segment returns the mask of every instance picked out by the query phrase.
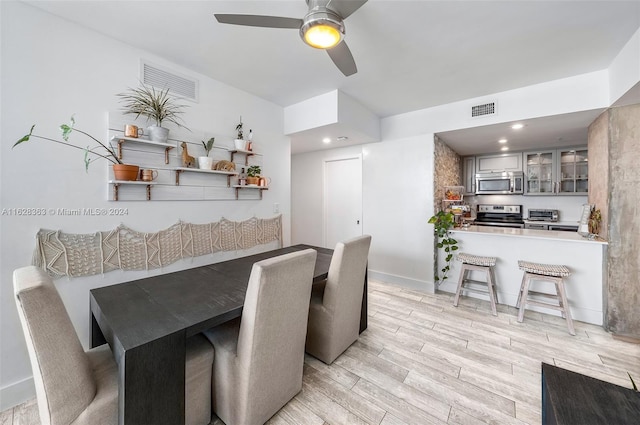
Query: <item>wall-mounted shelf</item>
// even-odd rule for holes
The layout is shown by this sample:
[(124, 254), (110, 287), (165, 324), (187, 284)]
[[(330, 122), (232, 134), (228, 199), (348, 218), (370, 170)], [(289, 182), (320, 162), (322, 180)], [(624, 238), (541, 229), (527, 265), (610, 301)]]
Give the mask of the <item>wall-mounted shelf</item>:
[(261, 155), (254, 152), (253, 151), (241, 150), (240, 150), (235, 149), (230, 151), (231, 153), (231, 162), (234, 162), (234, 155), (238, 153), (240, 154), (244, 154), (245, 156), (245, 166), (249, 166), (248, 161), (249, 157), (256, 155)]
[(235, 188), (236, 198), (237, 201), (239, 198), (239, 190), (243, 189), (252, 190), (258, 190), (260, 195), (260, 199), (262, 199), (262, 195), (264, 190), (270, 189), (266, 186), (241, 185), (234, 185), (233, 188)]
[(205, 174), (209, 174), (226, 175), (227, 177), (227, 187), (230, 187), (230, 181), (231, 177), (238, 174), (234, 171), (233, 172), (225, 171), (211, 170), (191, 168), (180, 167), (175, 168), (176, 180), (176, 186), (179, 186), (179, 177), (182, 172), (192, 172)]
[(169, 164), (169, 151), (175, 147), (171, 146), (166, 143), (157, 142), (146, 139), (140, 138), (135, 138), (120, 136), (112, 136), (111, 140), (117, 143), (117, 151), (118, 159), (122, 159), (122, 144), (126, 142), (131, 143), (138, 143), (148, 145), (157, 146), (162, 146), (165, 150), (165, 164)]
[[(115, 179), (111, 167), (107, 167), (107, 172), (103, 182), (108, 184), (104, 193), (109, 201), (129, 202), (162, 201), (248, 201), (257, 202), (264, 198), (262, 192), (268, 188), (247, 187), (235, 189), (234, 185), (239, 185), (238, 178), (242, 169), (253, 165), (262, 166), (267, 154), (259, 150), (237, 149), (232, 137), (192, 128), (188, 131), (181, 128), (172, 128), (167, 142), (152, 141), (146, 134), (139, 137), (126, 137), (123, 131), (127, 125), (142, 125), (124, 116), (119, 112), (109, 113), (108, 135), (106, 135), (104, 144), (112, 150), (116, 158), (121, 158), (122, 162), (138, 165), (140, 169), (153, 171), (154, 179), (149, 182), (140, 180), (131, 182)], [(197, 158), (206, 154), (201, 142), (209, 139), (215, 135), (216, 142), (208, 156), (214, 161), (237, 161), (236, 169), (217, 167), (221, 170), (199, 168), (191, 163), (189, 167), (184, 166), (181, 156), (181, 142), (185, 142), (191, 155)]]
[(151, 186), (155, 184), (154, 182), (136, 181), (113, 180), (109, 180), (108, 183), (113, 185), (114, 191), (114, 201), (118, 201), (118, 190), (119, 186), (124, 185), (133, 185), (146, 186), (146, 194), (147, 192), (146, 199), (151, 201)]

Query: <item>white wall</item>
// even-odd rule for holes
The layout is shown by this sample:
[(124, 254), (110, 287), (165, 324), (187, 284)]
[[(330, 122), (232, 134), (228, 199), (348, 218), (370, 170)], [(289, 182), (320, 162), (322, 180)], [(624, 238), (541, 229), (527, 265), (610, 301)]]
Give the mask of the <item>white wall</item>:
[(610, 96), (610, 103), (613, 104), (635, 85), (640, 81), (640, 30), (639, 28), (616, 57), (608, 69), (610, 85), (609, 84)]
[(427, 222), (433, 211), (433, 162), (434, 138), (432, 133), (418, 136), (369, 144), (363, 147), (363, 214), (366, 233), (373, 235), (369, 261), (370, 277), (380, 280), (429, 291), (433, 289), (432, 265), (433, 253), (433, 229)]
[[(338, 90), (329, 92), (286, 107), (284, 110), (284, 130), (285, 134), (290, 134), (335, 123), (338, 121)], [(313, 110), (313, 114), (308, 112)]]
[[(30, 365), (12, 294), (12, 270), (30, 264), (36, 233), (40, 228), (57, 229), (72, 233), (85, 233), (112, 229), (121, 223), (140, 231), (151, 232), (166, 228), (179, 220), (200, 223), (216, 221), (223, 217), (240, 221), (252, 216), (273, 217), (273, 204), (277, 202), (283, 215), (285, 246), (290, 242), (290, 142), (283, 132), (283, 108), (168, 62), (162, 59), (53, 16), (20, 2), (1, 2), (2, 120), (0, 154), (1, 208), (106, 208), (115, 206), (129, 209), (123, 217), (31, 216), (1, 215), (0, 296), (0, 411), (34, 396)], [(85, 174), (82, 152), (34, 139), (12, 150), (10, 146), (35, 123), (37, 134), (57, 136), (59, 124), (67, 122), (72, 113), (76, 113), (77, 127), (99, 137), (107, 138), (107, 111), (118, 111), (120, 107), (115, 94), (138, 85), (141, 57), (200, 80), (200, 103), (191, 103), (184, 117), (188, 127), (228, 135), (229, 142), (233, 137), (235, 126), (241, 114), (246, 128), (252, 128), (255, 134), (254, 141), (263, 153), (263, 172), (272, 178), (270, 190), (265, 192), (263, 201), (107, 202), (107, 163), (95, 162)], [(89, 315), (89, 289), (220, 260), (243, 254), (233, 252), (197, 258), (150, 272), (113, 272), (88, 278), (58, 279), (56, 283), (82, 342), (87, 347)]]
[[(353, 146), (344, 148), (293, 155), (291, 165), (291, 197), (292, 201), (291, 210), (291, 236), (293, 244), (301, 243), (319, 246), (324, 246), (324, 223), (323, 219), (324, 201), (322, 197), (324, 190), (324, 162), (328, 160), (351, 158), (362, 153), (362, 146)], [(366, 221), (363, 217), (363, 230), (366, 229)], [(363, 158), (363, 171), (365, 166), (366, 158)]]
[(323, 244), (323, 164), (327, 160), (351, 157), (362, 153), (363, 163), (363, 233), (372, 235), (369, 262), (370, 276), (385, 281), (398, 283), (426, 290), (432, 285), (430, 266), (434, 248), (429, 238), (432, 231), (426, 223), (432, 212), (432, 186), (433, 166), (432, 161), (433, 135), (416, 137), (317, 152), (292, 155), (292, 243)]
[[(608, 72), (603, 70), (489, 95), (384, 118), (381, 123), (382, 140), (386, 140), (412, 136), (418, 134), (436, 133), (444, 131), (475, 127), (511, 121), (541, 117), (608, 107), (609, 103), (609, 86)], [(480, 118), (471, 118), (470, 114), (471, 106), (484, 103), (487, 101), (496, 101), (498, 105), (498, 114)]]

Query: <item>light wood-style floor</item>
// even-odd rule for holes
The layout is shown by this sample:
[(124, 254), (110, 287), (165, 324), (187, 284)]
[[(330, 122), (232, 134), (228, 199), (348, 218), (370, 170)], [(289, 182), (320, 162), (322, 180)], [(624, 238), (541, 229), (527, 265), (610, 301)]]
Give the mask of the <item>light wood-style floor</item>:
[[(498, 317), (491, 316), (489, 302), (463, 297), (458, 308), (452, 306), (452, 294), (428, 294), (370, 281), (369, 326), (357, 342), (329, 366), (311, 357), (306, 357), (302, 391), (270, 420), (269, 424), (317, 425), (364, 424), (387, 425), (418, 424), (541, 424), (541, 361), (630, 388), (627, 372), (640, 382), (640, 345), (615, 340), (600, 327), (576, 322), (576, 336), (569, 335), (564, 320), (558, 317), (527, 311), (523, 324), (517, 323), (515, 308), (500, 305)], [(0, 425), (38, 425), (39, 421), (35, 399), (0, 413)], [(221, 420), (213, 420), (212, 425), (222, 424)]]

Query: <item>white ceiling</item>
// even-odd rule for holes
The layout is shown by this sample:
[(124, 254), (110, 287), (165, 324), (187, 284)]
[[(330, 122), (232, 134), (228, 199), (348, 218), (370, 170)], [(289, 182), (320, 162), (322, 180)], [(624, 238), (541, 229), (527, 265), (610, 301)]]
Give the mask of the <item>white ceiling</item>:
[[(500, 152), (502, 147), (508, 147), (508, 151), (522, 151), (540, 147), (561, 147), (586, 145), (588, 126), (604, 111), (600, 109), (592, 110), (519, 121), (438, 133), (437, 136), (458, 153), (462, 156)], [(522, 129), (514, 130), (510, 126), (517, 123), (525, 125)], [(504, 138), (508, 141), (504, 145), (497, 141)]]
[(371, 0), (346, 20), (346, 40), (357, 63), (358, 73), (349, 77), (342, 75), (325, 52), (308, 47), (300, 39), (296, 30), (259, 28), (218, 24), (212, 13), (236, 13), (261, 14), (302, 18), (307, 9), (304, 0), (210, 1), (26, 1), (35, 6), (157, 55), (282, 106), (287, 106), (338, 88), (382, 117), (494, 93), (607, 68), (616, 55), (640, 25), (640, 0), (624, 1), (485, 1)]

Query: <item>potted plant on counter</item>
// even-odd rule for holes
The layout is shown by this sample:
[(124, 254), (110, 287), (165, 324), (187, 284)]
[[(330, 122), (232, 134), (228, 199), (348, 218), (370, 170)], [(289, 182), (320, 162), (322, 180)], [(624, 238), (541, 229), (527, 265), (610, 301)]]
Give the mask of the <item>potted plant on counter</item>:
[(206, 143), (202, 140), (202, 144), (206, 152), (206, 156), (202, 156), (198, 157), (198, 164), (200, 169), (212, 170), (213, 166), (213, 158), (209, 157), (210, 152), (213, 148), (214, 143), (216, 138), (212, 137)]
[(261, 173), (261, 167), (256, 165), (253, 165), (248, 168), (247, 173), (247, 177), (246, 179), (247, 185), (258, 185), (260, 173)]
[(123, 105), (122, 109), (124, 114), (132, 114), (136, 115), (136, 119), (141, 115), (155, 122), (155, 125), (150, 126), (147, 130), (151, 140), (159, 142), (166, 143), (168, 139), (169, 129), (162, 127), (163, 122), (170, 122), (180, 127), (187, 129), (180, 116), (184, 111), (185, 105), (179, 104), (175, 102), (174, 98), (169, 96), (169, 89), (159, 90), (142, 84), (139, 88), (129, 88), (128, 92), (117, 94)]
[[(63, 141), (39, 135), (33, 134), (36, 124), (32, 125), (29, 133), (24, 136), (15, 143), (12, 148), (14, 148), (18, 145), (28, 141), (32, 138), (36, 138), (56, 143), (84, 151), (84, 155), (85, 171), (88, 171), (89, 165), (100, 158), (105, 159), (113, 164), (114, 178), (118, 180), (134, 181), (138, 178), (139, 166), (135, 165), (125, 164), (119, 159), (112, 147), (106, 145), (96, 138), (88, 133), (75, 128), (75, 120), (73, 115), (70, 120), (70, 124), (63, 124), (59, 127), (61, 131)], [(91, 147), (85, 147), (74, 144), (69, 141), (70, 134), (75, 131), (87, 137), (98, 145)]]

